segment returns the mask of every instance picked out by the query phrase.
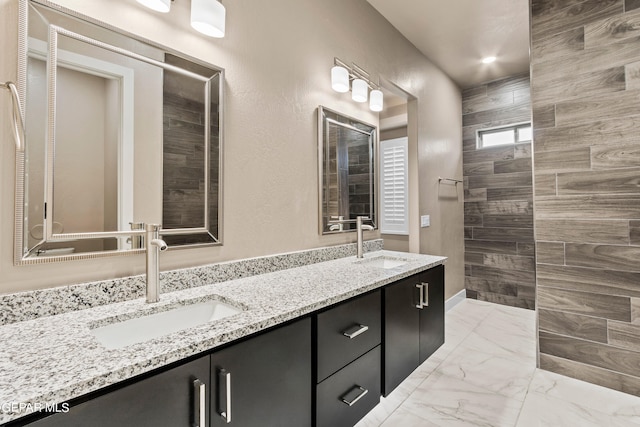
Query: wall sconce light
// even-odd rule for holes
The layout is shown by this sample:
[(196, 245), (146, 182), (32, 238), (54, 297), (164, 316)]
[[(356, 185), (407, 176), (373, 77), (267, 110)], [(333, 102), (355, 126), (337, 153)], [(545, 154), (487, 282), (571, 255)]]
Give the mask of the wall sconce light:
[(348, 92), (350, 88), (352, 92), (352, 98), (355, 102), (364, 103), (369, 99), (369, 106), (372, 111), (382, 111), (383, 107), (383, 94), (379, 86), (375, 84), (371, 81), (367, 72), (355, 64), (350, 67), (337, 58), (334, 58), (334, 66), (331, 70), (331, 83), (332, 87), (336, 92), (343, 93)]
[[(201, 33), (211, 37), (220, 38), (224, 37), (225, 33), (226, 9), (219, 0), (192, 0), (191, 5), (191, 26)], [(169, 12), (172, 0), (135, 0), (139, 3), (155, 11), (166, 13)]]
[(369, 88), (367, 83), (364, 79), (357, 78), (352, 81), (352, 99), (356, 102), (363, 103), (368, 100), (368, 90)]
[(222, 38), (225, 34), (225, 30), (226, 8), (217, 0), (192, 0), (191, 9), (191, 24), (194, 29), (206, 35), (217, 38)]
[(337, 65), (331, 68), (331, 82), (333, 90), (340, 93), (344, 93), (348, 92), (350, 88), (349, 83), (349, 73), (347, 69), (341, 66)]
[(170, 5), (172, 0), (137, 0), (137, 2), (155, 11), (163, 13), (168, 13), (170, 9)]
[(378, 112), (383, 110), (383, 93), (379, 89), (375, 89), (371, 91), (370, 96), (370, 108), (373, 112), (374, 111)]

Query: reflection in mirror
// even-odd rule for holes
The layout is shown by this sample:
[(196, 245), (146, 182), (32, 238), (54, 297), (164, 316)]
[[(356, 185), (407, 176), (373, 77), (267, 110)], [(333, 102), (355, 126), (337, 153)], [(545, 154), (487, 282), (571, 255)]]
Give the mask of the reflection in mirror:
[(335, 233), (356, 230), (356, 216), (364, 216), (370, 218), (369, 222), (376, 228), (375, 160), (377, 127), (373, 126), (335, 112), (321, 106), (318, 109), (319, 150), (319, 178), (320, 208), (320, 229), (322, 234)]
[(18, 176), (17, 183), (16, 217), (25, 219), (16, 223), (16, 263), (38, 262), (39, 258), (55, 256), (72, 257), (112, 255), (142, 248), (141, 238), (130, 232), (143, 223), (162, 223), (162, 236), (171, 246), (220, 243), (221, 182), (221, 131), (223, 71), (216, 67), (179, 56), (165, 48), (135, 39), (112, 28), (97, 25), (86, 18), (42, 0), (20, 0), (20, 28), (21, 46), (19, 72), (21, 96), (25, 106), (26, 150), (17, 155)]
[[(204, 228), (210, 232), (181, 235), (166, 235), (164, 239), (169, 245), (206, 243), (219, 234), (218, 224), (219, 179), (220, 157), (219, 100), (220, 75), (214, 70), (173, 55), (167, 54), (164, 62), (201, 75), (212, 75), (209, 93), (202, 91), (201, 83), (175, 72), (165, 71), (164, 75), (163, 118), (163, 194), (162, 223), (164, 229), (187, 229)], [(201, 212), (208, 212), (208, 216), (203, 216)], [(209, 114), (203, 114), (208, 108)]]

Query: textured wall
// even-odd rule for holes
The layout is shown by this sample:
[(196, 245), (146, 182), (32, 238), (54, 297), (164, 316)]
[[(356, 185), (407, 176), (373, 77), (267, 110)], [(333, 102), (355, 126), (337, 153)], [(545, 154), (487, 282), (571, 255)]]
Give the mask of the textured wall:
[(530, 87), (529, 75), (525, 74), (495, 81), (463, 91), (463, 163), (465, 192), (464, 220), (465, 224), (465, 285), (468, 297), (512, 306), (535, 309), (535, 258), (533, 224), (533, 205), (531, 143), (477, 149), (476, 130), (531, 121)]
[(582, 1), (532, 0), (532, 95), (534, 130), (535, 218), (537, 253), (537, 294), (538, 300), (540, 367), (634, 394), (640, 395), (640, 141), (640, 46), (639, 42), (640, 2), (617, 0)]
[[(462, 176), (460, 89), (425, 57), (364, 0), (274, 0), (270, 2), (229, 0), (224, 2), (227, 12), (227, 33), (224, 39), (211, 39), (193, 31), (189, 23), (189, 1), (175, 1), (169, 14), (155, 13), (130, 0), (94, 1), (77, 0), (55, 0), (61, 5), (77, 10), (225, 69), (224, 142), (223, 181), (224, 215), (222, 226), (223, 246), (163, 252), (161, 270), (353, 242), (356, 233), (323, 236), (318, 233), (317, 106), (321, 105), (369, 123), (378, 123), (378, 116), (365, 105), (354, 103), (348, 94), (339, 94), (330, 89), (330, 70), (335, 57), (365, 68), (375, 79), (379, 75), (416, 97), (415, 116), (417, 122), (411, 132), (416, 142), (412, 165), (417, 176), (415, 201), (421, 212), (431, 213), (432, 227), (414, 231), (421, 243), (414, 246), (422, 252), (448, 256), (446, 294), (450, 295), (464, 288), (462, 202), (438, 199), (437, 176)], [(11, 142), (9, 97), (3, 92), (0, 98), (0, 209), (0, 234), (7, 237), (0, 241), (0, 292), (39, 288), (144, 272), (144, 256), (132, 256), (18, 267), (12, 266), (13, 244), (14, 151)], [(0, 0), (0, 45), (2, 49), (1, 80), (16, 80), (17, 0)], [(378, 232), (366, 232), (367, 240), (379, 236)]]

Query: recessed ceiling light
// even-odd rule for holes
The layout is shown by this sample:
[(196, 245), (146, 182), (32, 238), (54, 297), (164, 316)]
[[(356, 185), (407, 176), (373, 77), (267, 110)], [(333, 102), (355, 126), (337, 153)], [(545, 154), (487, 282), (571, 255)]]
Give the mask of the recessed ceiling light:
[(482, 59), (482, 63), (487, 64), (494, 63), (492, 62), (496, 61), (496, 57), (492, 56), (488, 57), (486, 57)]

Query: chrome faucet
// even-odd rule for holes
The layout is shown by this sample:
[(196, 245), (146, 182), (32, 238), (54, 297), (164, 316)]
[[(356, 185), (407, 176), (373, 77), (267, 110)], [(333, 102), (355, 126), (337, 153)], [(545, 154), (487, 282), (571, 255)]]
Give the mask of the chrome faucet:
[(161, 227), (159, 224), (146, 224), (145, 229), (146, 264), (146, 303), (154, 303), (159, 301), (160, 288), (159, 271), (159, 251), (165, 251), (168, 247), (166, 242), (159, 237), (159, 231)]
[(344, 229), (344, 223), (349, 222), (344, 220), (344, 216), (331, 216), (331, 220), (327, 222), (329, 226), (329, 231), (343, 231)]
[(356, 220), (357, 230), (357, 258), (363, 258), (363, 230), (374, 230), (373, 226), (363, 224), (363, 220), (369, 220), (369, 217), (357, 216)]

